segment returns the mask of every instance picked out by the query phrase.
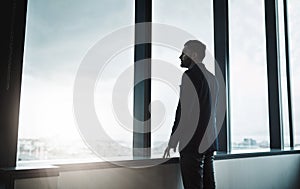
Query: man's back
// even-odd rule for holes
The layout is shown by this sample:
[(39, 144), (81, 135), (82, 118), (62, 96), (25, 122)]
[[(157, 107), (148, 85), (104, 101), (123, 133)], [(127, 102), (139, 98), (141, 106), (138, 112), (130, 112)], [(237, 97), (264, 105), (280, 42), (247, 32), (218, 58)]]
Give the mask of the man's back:
[[(197, 127), (191, 139), (185, 147), (180, 147), (184, 149), (182, 149), (181, 153), (197, 153), (200, 145), (205, 150), (201, 152), (203, 153), (206, 151), (215, 151), (218, 147), (216, 139), (217, 134), (216, 129), (215, 112), (217, 100), (218, 86), (216, 79), (213, 74), (208, 71), (202, 63), (197, 63), (192, 68), (185, 72), (192, 82), (194, 87), (197, 92), (197, 99), (199, 104), (195, 103), (191, 103), (190, 112), (182, 112), (184, 113), (188, 113), (190, 117), (198, 116), (199, 120), (198, 121)], [(189, 127), (189, 121), (183, 127)], [(190, 100), (195, 99), (194, 97), (190, 96), (189, 98)], [(198, 108), (200, 111), (196, 111)], [(182, 129), (188, 131), (188, 129)]]
[[(179, 150), (183, 153), (197, 153), (200, 143), (202, 140), (206, 130), (209, 129), (215, 131), (215, 111), (216, 95), (218, 86), (214, 77), (205, 67), (202, 63), (195, 64), (195, 65), (184, 73), (181, 85), (180, 100), (177, 108), (175, 120), (174, 125), (172, 131), (172, 135), (174, 139), (179, 141)], [(209, 135), (204, 137), (204, 141), (209, 141), (213, 138), (214, 140), (216, 134), (210, 132)], [(216, 150), (218, 145), (213, 145), (213, 147), (209, 150)], [(209, 126), (210, 128), (206, 128)]]
[(208, 124), (201, 142), (201, 144), (199, 147), (199, 152), (202, 153), (209, 151), (209, 152), (216, 151), (217, 151), (219, 147), (218, 142), (218, 136), (216, 122), (216, 111), (218, 102), (219, 86), (218, 82), (215, 76), (210, 72), (206, 69), (204, 68), (202, 71), (204, 74), (208, 82), (211, 96), (211, 114), (210, 119)]

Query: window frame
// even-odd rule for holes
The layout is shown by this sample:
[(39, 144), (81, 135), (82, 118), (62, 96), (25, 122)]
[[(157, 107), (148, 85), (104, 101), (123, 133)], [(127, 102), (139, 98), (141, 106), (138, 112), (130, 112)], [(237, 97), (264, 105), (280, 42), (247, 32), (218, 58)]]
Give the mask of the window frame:
[[(16, 0), (9, 2), (2, 2), (1, 8), (5, 14), (7, 22), (3, 24), (7, 35), (2, 35), (4, 47), (9, 50), (4, 52), (6, 57), (4, 64), (0, 65), (1, 76), (0, 86), (1, 120), (0, 118), (1, 132), (0, 143), (5, 145), (0, 145), (0, 153), (6, 155), (1, 155), (0, 160), (0, 167), (16, 167), (18, 132), (18, 124), (22, 71), (24, 47), (27, 4), (27, 0)], [(284, 16), (287, 76), (289, 117), (290, 125), (290, 151), (283, 150), (283, 128), (281, 114), (281, 104), (279, 75), (279, 57), (278, 59), (279, 50), (277, 42), (279, 40), (278, 31), (277, 8), (277, 0), (270, 1), (265, 0), (265, 16), (266, 26), (268, 77), (268, 81), (270, 128), (270, 152), (260, 153), (250, 153), (254, 158), (260, 154), (267, 155), (272, 155), (272, 150), (276, 150), (276, 154), (296, 153), (300, 153), (300, 150), (294, 150), (293, 122), (291, 94), (291, 83), (289, 53), (287, 7), (287, 1), (284, 0)], [(228, 57), (229, 57), (228, 30), (228, 0), (213, 0), (214, 30), (214, 40), (215, 56), (223, 74), (226, 85), (226, 94), (227, 110), (224, 123), (221, 131), (219, 135), (220, 147), (220, 152), (224, 156), (237, 157), (231, 155), (230, 136), (230, 102), (228, 97), (230, 93), (229, 72), (230, 63)], [(138, 118), (137, 111), (142, 109), (142, 115), (143, 119), (150, 117), (147, 105), (151, 103), (151, 80), (145, 80), (141, 88), (135, 87), (134, 92), (134, 115)], [(148, 22), (152, 22), (152, 0), (135, 0), (135, 23)], [(135, 70), (146, 69), (147, 71), (144, 77), (151, 73), (151, 64), (142, 65), (137, 66), (136, 61), (146, 58), (151, 58), (151, 43), (148, 44), (136, 45), (134, 52)], [(146, 148), (147, 150), (141, 154), (139, 153), (134, 156), (139, 157), (141, 156), (147, 158), (151, 157), (151, 133), (146, 133), (142, 135), (134, 135), (134, 149)], [(144, 35), (151, 38), (151, 27), (147, 31)], [(142, 106), (138, 101), (144, 101)], [(271, 111), (272, 107), (276, 111)], [(243, 155), (247, 156), (247, 153)]]
[(3, 55), (2, 61), (0, 65), (0, 137), (0, 167), (15, 167), (17, 159), (18, 126), (19, 114), (20, 95), (21, 89), (22, 69), (24, 48), (27, 4), (27, 0), (15, 0), (11, 1), (5, 1), (1, 2), (1, 11), (3, 20), (2, 27), (4, 31), (1, 36), (2, 45), (3, 45), (1, 49), (6, 49), (2, 51)]

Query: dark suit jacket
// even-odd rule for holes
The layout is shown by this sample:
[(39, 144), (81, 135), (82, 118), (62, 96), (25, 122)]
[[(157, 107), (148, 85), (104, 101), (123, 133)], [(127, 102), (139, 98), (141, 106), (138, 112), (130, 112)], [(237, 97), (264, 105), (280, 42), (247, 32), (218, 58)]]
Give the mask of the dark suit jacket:
[(179, 149), (180, 153), (205, 153), (209, 151), (215, 151), (218, 149), (218, 145), (216, 125), (216, 110), (218, 94), (218, 83), (214, 75), (209, 72), (202, 63), (199, 63), (194, 65), (183, 74), (180, 89), (180, 99), (177, 107), (175, 119), (169, 143), (169, 147), (176, 147), (179, 141)]

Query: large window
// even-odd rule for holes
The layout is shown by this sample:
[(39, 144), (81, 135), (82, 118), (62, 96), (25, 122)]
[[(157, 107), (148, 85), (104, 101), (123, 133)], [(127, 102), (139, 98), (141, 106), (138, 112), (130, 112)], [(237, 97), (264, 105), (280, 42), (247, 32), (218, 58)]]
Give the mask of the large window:
[[(223, 146), (230, 145), (232, 150), (267, 150), (270, 146), (268, 92), (268, 88), (265, 13), (264, 1), (258, 0), (248, 1), (228, 0), (228, 24), (224, 17), (226, 10), (213, 14), (214, 4), (219, 5), (223, 3), (211, 0), (190, 0), (138, 1), (141, 5), (134, 7), (134, 1), (90, 0), (86, 1), (76, 0), (39, 0), (28, 0), (24, 56), (21, 93), (18, 145), (18, 162), (32, 160), (84, 160), (101, 160), (131, 159), (139, 156), (135, 152), (142, 148), (143, 157), (149, 157), (149, 148), (151, 142), (151, 157), (161, 157), (168, 142), (175, 117), (175, 113), (179, 98), (179, 87), (184, 69), (180, 67), (179, 57), (185, 42), (191, 39), (198, 39), (207, 45), (206, 57), (203, 62), (209, 71), (215, 73), (214, 51), (215, 47), (225, 78), (229, 77), (229, 108), (227, 112), (229, 116), (229, 122), (224, 125), (230, 128), (231, 143), (227, 145), (223, 130), (221, 135)], [(151, 20), (153, 24), (150, 38), (150, 27), (137, 27), (128, 33), (124, 32), (120, 41), (112, 41), (106, 48), (114, 52), (105, 62), (94, 62), (96, 67), (99, 63), (104, 65), (95, 78), (89, 74), (94, 71), (89, 67), (83, 78), (87, 81), (94, 79), (92, 100), (94, 112), (84, 112), (86, 114), (94, 113), (108, 138), (99, 138), (95, 140), (97, 150), (89, 142), (82, 131), (82, 125), (76, 118), (76, 107), (73, 100), (78, 74), (87, 57), (105, 36), (117, 33), (118, 29), (141, 22)], [(300, 72), (300, 67), (297, 63), (300, 59), (299, 32), (297, 27), (300, 23), (299, 4), (297, 0), (290, 0), (288, 6), (290, 57), (295, 147), (300, 146), (300, 87), (300, 81), (297, 76)], [(290, 146), (290, 128), (288, 96), (288, 81), (286, 63), (284, 31), (283, 1), (278, 1), (279, 35), (279, 43), (281, 102), (281, 113), (283, 117), (284, 145)], [(133, 119), (133, 115), (142, 118), (147, 117), (151, 111), (151, 132), (144, 133), (148, 123)], [(134, 86), (134, 79), (146, 78), (151, 69), (151, 94), (148, 79)], [(111, 48), (116, 44), (122, 43), (129, 39), (132, 44), (117, 50)], [(133, 46), (133, 42), (144, 38), (151, 39), (151, 53), (149, 42)], [(222, 42), (229, 43), (229, 74), (225, 65), (227, 56), (226, 45)], [(162, 26), (175, 30), (183, 36), (173, 34), (172, 30), (165, 34), (160, 30)], [(224, 30), (218, 33), (214, 29), (214, 19), (219, 22), (217, 26)], [(176, 46), (158, 41), (165, 38), (175, 42)], [(151, 66), (146, 61), (139, 65), (139, 60), (152, 57)], [(93, 60), (101, 61), (101, 57), (93, 57)], [(151, 97), (151, 107), (146, 105)], [(172, 81), (168, 81), (165, 76), (172, 77)], [(121, 115), (127, 116), (125, 123)], [(115, 107), (114, 100), (120, 103)], [(100, 52), (92, 55), (101, 56)], [(91, 125), (87, 122), (86, 129)], [(79, 96), (86, 91), (80, 91)], [(227, 37), (227, 23), (229, 32)], [(123, 78), (124, 73), (129, 74)]]
[(288, 17), (289, 33), (290, 55), (290, 68), (291, 72), (292, 94), (293, 113), (294, 123), (294, 139), (295, 147), (300, 147), (300, 76), (299, 78), (300, 71), (300, 67), (299, 63), (300, 59), (300, 33), (299, 29), (300, 19), (300, 12), (298, 11), (300, 7), (300, 2), (296, 0), (289, 0), (291, 1), (287, 1), (288, 5)]
[[(176, 49), (170, 47), (169, 44), (156, 44), (155, 41), (152, 45), (152, 58), (154, 59), (152, 65), (152, 75), (156, 75), (160, 74), (165, 75), (171, 75), (177, 79), (177, 81), (172, 83), (162, 80), (153, 80), (151, 90), (152, 102), (159, 100), (164, 106), (165, 112), (152, 110), (152, 119), (159, 119), (164, 112), (164, 117), (160, 123), (160, 125), (152, 125), (154, 129), (152, 133), (152, 148), (154, 149), (151, 154), (156, 155), (161, 154), (166, 146), (170, 136), (173, 123), (175, 119), (175, 113), (179, 98), (178, 93), (182, 74), (170, 73), (169, 66), (161, 66), (166, 62), (170, 64), (175, 70), (177, 69), (182, 73), (186, 70), (180, 67), (180, 61), (179, 57), (183, 48), (185, 42), (190, 39), (198, 39), (207, 45), (207, 55), (204, 61), (207, 68), (214, 74), (214, 63), (212, 55), (214, 54), (213, 25), (213, 1), (209, 0), (191, 0), (187, 1), (177, 0), (165, 0), (163, 1), (157, 0), (153, 2), (153, 23), (168, 24), (181, 30), (194, 37), (187, 38), (181, 41), (181, 46)], [(153, 34), (154, 39), (166, 34), (158, 33), (154, 29)], [(174, 39), (172, 40), (181, 40), (183, 36), (174, 36), (170, 33)]]
[(229, 14), (229, 50), (230, 84), (230, 121), (232, 148), (233, 150), (269, 148), (268, 94), (267, 79), (266, 47), (265, 28), (264, 4), (262, 0), (251, 1), (247, 1), (229, 0), (229, 6), (228, 10)]
[[(19, 126), (18, 161), (35, 160), (76, 159), (86, 159), (97, 158), (92, 151), (88, 148), (80, 136), (73, 113), (73, 88), (77, 70), (89, 50), (102, 38), (117, 29), (134, 23), (133, 15), (134, 11), (133, 1), (90, 0), (86, 1), (75, 0), (43, 0), (39, 1), (29, 0), (28, 3), (26, 29), (24, 61), (22, 82)], [(132, 145), (132, 132), (121, 127), (114, 118), (111, 95), (116, 78), (127, 68), (133, 64), (133, 48), (128, 48), (112, 57), (102, 73), (101, 78), (95, 88), (95, 108), (100, 122), (111, 139), (130, 149)], [(127, 157), (131, 155), (131, 151), (117, 152), (110, 143), (110, 141), (100, 141), (99, 146), (102, 150), (102, 156), (106, 158), (118, 156)], [(132, 101), (128, 108), (132, 110)], [(133, 87), (133, 76), (130, 84)]]

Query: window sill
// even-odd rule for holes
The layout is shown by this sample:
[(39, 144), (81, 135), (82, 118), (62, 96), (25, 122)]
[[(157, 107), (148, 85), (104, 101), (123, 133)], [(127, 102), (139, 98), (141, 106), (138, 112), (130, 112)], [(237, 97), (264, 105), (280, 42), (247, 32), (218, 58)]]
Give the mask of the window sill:
[(5, 168), (0, 168), (0, 179), (1, 181), (5, 180), (18, 179), (32, 178), (47, 177), (52, 177), (59, 176), (59, 167), (55, 166), (49, 166), (45, 165), (43, 166), (33, 166)]
[(274, 150), (267, 149), (263, 151), (261, 150), (254, 151), (252, 150), (247, 150), (235, 151), (228, 153), (220, 152), (219, 151), (215, 157), (215, 160), (225, 160), (232, 159), (245, 158), (249, 158), (266, 156), (283, 155), (296, 154), (300, 153), (300, 149), (296, 149), (290, 148), (292, 149)]
[[(27, 166), (24, 164), (17, 167), (11, 168), (0, 168), (0, 176), (1, 180), (5, 180), (3, 178), (17, 179), (45, 177), (58, 176), (60, 172), (75, 171), (87, 170), (100, 169), (104, 169), (119, 168), (123, 166), (128, 167), (146, 167), (150, 166), (154, 164), (160, 164), (164, 165), (169, 164), (177, 164), (179, 161), (179, 157), (174, 157), (167, 160), (160, 158), (152, 159), (130, 160), (125, 161), (103, 162), (89, 162), (73, 163), (69, 163), (57, 164), (48, 166), (46, 165), (32, 166)], [(215, 161), (223, 160), (258, 157), (279, 155), (300, 154), (300, 149), (286, 149), (282, 150), (270, 150), (261, 152), (255, 152), (251, 151), (243, 153), (238, 152), (226, 153), (218, 152), (215, 156)]]

